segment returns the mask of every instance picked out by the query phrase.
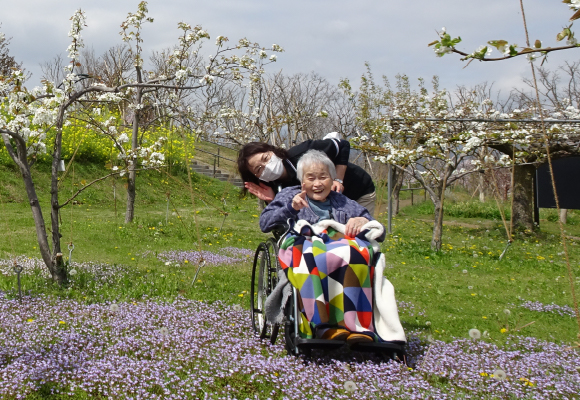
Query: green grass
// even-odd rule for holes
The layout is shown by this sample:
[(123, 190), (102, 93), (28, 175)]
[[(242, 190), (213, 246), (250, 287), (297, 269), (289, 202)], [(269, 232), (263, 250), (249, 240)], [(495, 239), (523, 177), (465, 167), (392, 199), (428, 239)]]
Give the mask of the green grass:
[(234, 175), (238, 175), (236, 163), (229, 160), (237, 161), (237, 151), (221, 146), (219, 146), (209, 142), (196, 142), (195, 147), (197, 151), (195, 156), (196, 160), (213, 166), (215, 156), (211, 154), (217, 155), (219, 149), (219, 154), (221, 158), (218, 165), (215, 167)]
[[(192, 282), (197, 266), (167, 267), (154, 254), (168, 250), (198, 250), (198, 227), (202, 250), (218, 252), (221, 247), (231, 246), (255, 249), (258, 243), (268, 236), (259, 231), (257, 202), (253, 198), (239, 199), (238, 190), (226, 183), (194, 175), (195, 208), (191, 205), (186, 176), (182, 173), (171, 179), (167, 175), (152, 171), (140, 173), (137, 183), (136, 220), (130, 224), (124, 224), (125, 193), (123, 179), (116, 179), (116, 211), (113, 196), (113, 180), (106, 180), (84, 191), (78, 199), (79, 204), (62, 210), (63, 244), (72, 240), (75, 245), (73, 260), (81, 262), (95, 261), (112, 264), (129, 273), (105, 283), (96, 282), (89, 276), (77, 276), (70, 289), (58, 288), (39, 276), (23, 276), (24, 291), (50, 294), (92, 302), (139, 299), (145, 296), (168, 300), (178, 296), (211, 302), (218, 300), (250, 307), (245, 291), (250, 287), (251, 261), (202, 269), (198, 282)], [(500, 221), (471, 215), (446, 216), (443, 251), (436, 253), (430, 250), (431, 216), (424, 212), (427, 202), (405, 208), (394, 220), (394, 234), (388, 237), (383, 246), (389, 268), (385, 274), (395, 286), (398, 300), (412, 303), (426, 314), (421, 316), (402, 309), (401, 317), (406, 328), (424, 330), (439, 339), (450, 340), (454, 337), (466, 337), (469, 329), (476, 328), (489, 333), (491, 341), (502, 343), (510, 332), (557, 342), (573, 343), (578, 332), (574, 318), (532, 311), (519, 307), (522, 299), (562, 305), (573, 305), (553, 210), (542, 210), (541, 232), (530, 236), (518, 235), (503, 261), (497, 259), (506, 246), (506, 233)], [(1, 189), (0, 223), (4, 238), (0, 243), (0, 258), (9, 259), (15, 255), (39, 257), (32, 218), (17, 171), (0, 166)], [(95, 165), (76, 165), (74, 183), (70, 173), (63, 185), (62, 199), (83, 181), (88, 182), (105, 172)], [(48, 218), (48, 167), (40, 165), (34, 171), (44, 213)], [(14, 276), (1, 276), (0, 289), (15, 297), (16, 280)], [(579, 245), (573, 240), (569, 248), (573, 269), (578, 276)], [(580, 236), (577, 212), (572, 212), (567, 230), (571, 236)], [(469, 203), (464, 209), (477, 210), (481, 205)], [(223, 216), (219, 209), (229, 213), (221, 230)], [(167, 215), (167, 192), (172, 202)], [(502, 312), (510, 308), (509, 318)]]
[[(384, 251), (392, 268), (387, 270), (385, 274), (393, 283), (397, 291), (397, 299), (407, 301), (426, 311), (426, 317), (410, 318), (403, 316), (408, 328), (419, 328), (431, 332), (435, 338), (449, 340), (453, 337), (465, 337), (469, 329), (474, 328), (488, 332), (492, 341), (503, 342), (508, 331), (553, 341), (570, 343), (575, 339), (578, 329), (574, 319), (553, 314), (534, 312), (520, 307), (522, 300), (539, 301), (545, 304), (572, 305), (569, 281), (557, 237), (544, 233), (534, 236), (520, 236), (509, 249), (504, 259), (499, 262), (499, 256), (506, 246), (505, 230), (496, 223), (495, 227), (474, 229), (457, 226), (444, 226), (444, 248), (439, 254), (429, 250), (431, 223), (410, 217), (403, 216), (395, 219), (394, 235), (386, 240)], [(578, 272), (578, 245), (573, 241), (570, 245), (570, 253), (574, 270)], [(508, 318), (504, 312), (507, 308), (512, 312)], [(468, 221), (475, 225), (478, 221)]]
[[(211, 250), (226, 246), (253, 248), (267, 236), (257, 229), (259, 211), (255, 199), (239, 199), (239, 190), (228, 184), (194, 174), (195, 207), (191, 204), (186, 174), (177, 175), (176, 180), (154, 171), (140, 173), (137, 182), (136, 219), (130, 224), (123, 223), (126, 197), (123, 179), (116, 180), (116, 212), (112, 180), (103, 181), (87, 189), (77, 199), (79, 204), (62, 209), (61, 226), (63, 252), (68, 257), (67, 242), (74, 242), (73, 261), (80, 262), (94, 261), (130, 267), (132, 275), (125, 276), (114, 284), (99, 288), (79, 287), (74, 290), (62, 290), (38, 277), (23, 277), (23, 288), (35, 292), (48, 292), (68, 297), (84, 298), (88, 301), (139, 298), (144, 294), (167, 299), (180, 295), (193, 299), (224, 300), (224, 293), (232, 293), (231, 300), (240, 303), (242, 299), (238, 295), (249, 287), (250, 262), (229, 266), (203, 268), (200, 274), (201, 284), (191, 284), (197, 266), (190, 265), (178, 270), (167, 267), (153, 255), (171, 249), (190, 250)], [(22, 193), (22, 185), (15, 170), (0, 166), (0, 176), (3, 183), (0, 202), (0, 225), (4, 240), (0, 241), (0, 259), (10, 259), (16, 255), (40, 258), (33, 221), (29, 206)], [(40, 165), (34, 172), (41, 204), (49, 228), (48, 167)], [(104, 171), (91, 165), (76, 165), (75, 188), (100, 176)], [(15, 277), (1, 277), (0, 289), (15, 295)], [(72, 177), (70, 173), (63, 186), (61, 200), (71, 193)], [(220, 211), (225, 210), (228, 214), (220, 232), (224, 216)], [(196, 218), (199, 224), (199, 242), (196, 224)], [(168, 212), (167, 192), (170, 199)]]

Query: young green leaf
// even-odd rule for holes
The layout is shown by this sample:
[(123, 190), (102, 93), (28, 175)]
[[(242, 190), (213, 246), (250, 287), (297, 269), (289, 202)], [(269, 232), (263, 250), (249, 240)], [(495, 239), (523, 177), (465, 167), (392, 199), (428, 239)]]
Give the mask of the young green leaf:
[(487, 42), (488, 44), (497, 48), (498, 50), (504, 46), (508, 44), (508, 42), (504, 40), (492, 40)]

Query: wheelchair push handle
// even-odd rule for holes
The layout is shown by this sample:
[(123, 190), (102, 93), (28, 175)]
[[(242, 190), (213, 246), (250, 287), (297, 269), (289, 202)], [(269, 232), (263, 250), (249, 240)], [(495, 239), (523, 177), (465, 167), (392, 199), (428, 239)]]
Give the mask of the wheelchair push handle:
[(292, 220), (293, 219), (288, 219), (286, 223), (277, 225), (272, 229), (272, 232), (274, 236), (277, 241), (281, 238), (285, 236), (292, 229), (295, 224), (296, 221)]

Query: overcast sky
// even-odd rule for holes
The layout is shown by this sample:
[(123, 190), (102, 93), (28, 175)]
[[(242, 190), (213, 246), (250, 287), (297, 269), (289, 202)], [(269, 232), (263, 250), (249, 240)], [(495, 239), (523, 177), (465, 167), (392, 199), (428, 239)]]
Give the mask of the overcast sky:
[[(244, 37), (268, 47), (275, 42), (286, 50), (278, 56), (278, 62), (269, 66), (271, 72), (282, 69), (289, 74), (314, 71), (334, 83), (345, 77), (357, 82), (368, 60), (376, 77), (385, 75), (392, 80), (397, 73), (407, 74), (411, 78), (439, 76), (442, 86), (451, 90), (460, 85), (470, 86), (486, 81), (505, 92), (514, 86), (521, 86), (522, 77), (530, 75), (530, 67), (524, 58), (492, 63), (472, 62), (468, 67), (453, 54), (438, 59), (427, 44), (437, 38), (436, 32), (444, 26), (452, 36), (460, 35), (464, 41), (457, 47), (469, 53), (490, 39), (504, 39), (520, 45), (526, 45), (519, 0), (355, 0), (218, 0), (206, 1), (184, 0), (149, 0), (149, 15), (156, 20), (144, 29), (145, 51), (158, 50), (175, 44), (178, 33), (175, 25), (180, 21), (202, 26), (212, 36), (211, 47), (217, 35), (227, 36), (231, 41)], [(48, 61), (58, 54), (66, 55), (70, 17), (76, 9), (81, 8), (86, 12), (88, 26), (83, 33), (85, 44), (99, 54), (120, 42), (119, 27), (129, 11), (135, 12), (138, 1), (114, 0), (0, 0), (0, 30), (11, 38), (10, 52), (34, 75), (34, 83), (38, 82), (41, 63)], [(555, 37), (573, 13), (559, 0), (525, 0), (530, 40), (541, 39), (547, 45), (556, 45)], [(555, 68), (566, 60), (578, 60), (578, 49), (550, 55), (548, 67)]]

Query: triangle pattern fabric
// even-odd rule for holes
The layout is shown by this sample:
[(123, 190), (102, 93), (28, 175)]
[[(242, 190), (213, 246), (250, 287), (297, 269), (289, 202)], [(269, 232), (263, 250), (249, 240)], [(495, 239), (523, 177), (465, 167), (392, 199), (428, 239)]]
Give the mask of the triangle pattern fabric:
[[(289, 280), (298, 290), (300, 299), (299, 304), (301, 313), (299, 330), (302, 337), (313, 339), (317, 326), (326, 328), (337, 326), (345, 328), (352, 332), (364, 332), (377, 340), (381, 340), (375, 332), (373, 324), (373, 302), (372, 279), (375, 270), (371, 263), (374, 253), (371, 245), (361, 234), (355, 238), (346, 237), (341, 233), (330, 228), (318, 236), (308, 236), (291, 233), (283, 240), (279, 254), (280, 263)], [(314, 230), (302, 228), (302, 233), (311, 235)]]

